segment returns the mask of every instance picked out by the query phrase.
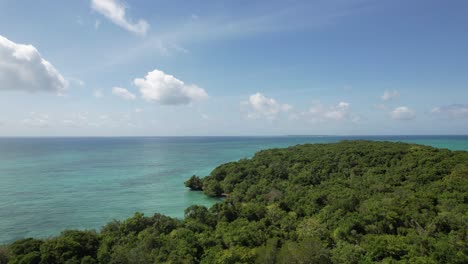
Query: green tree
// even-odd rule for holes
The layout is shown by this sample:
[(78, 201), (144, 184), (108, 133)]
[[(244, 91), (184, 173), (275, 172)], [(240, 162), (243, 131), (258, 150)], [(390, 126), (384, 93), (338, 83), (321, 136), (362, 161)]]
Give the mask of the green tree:
[(185, 186), (189, 188), (194, 191), (199, 191), (203, 190), (203, 182), (200, 178), (195, 175), (194, 175), (191, 177), (186, 181), (185, 182)]

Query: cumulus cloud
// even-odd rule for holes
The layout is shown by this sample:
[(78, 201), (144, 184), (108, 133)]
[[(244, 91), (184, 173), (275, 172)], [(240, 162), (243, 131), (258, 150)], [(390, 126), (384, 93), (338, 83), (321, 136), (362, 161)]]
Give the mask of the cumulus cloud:
[(384, 101), (388, 101), (394, 99), (396, 99), (400, 97), (400, 93), (396, 90), (386, 90), (382, 96), (381, 97), (382, 100)]
[(154, 70), (148, 73), (144, 78), (138, 78), (134, 79), (134, 84), (138, 87), (143, 99), (159, 103), (162, 105), (181, 105), (204, 99), (208, 97), (208, 95), (205, 90), (195, 85), (188, 85), (171, 75), (166, 74), (162, 71), (158, 70)]
[(241, 104), (249, 106), (249, 112), (247, 115), (248, 118), (255, 119), (265, 118), (271, 120), (276, 118), (279, 113), (288, 111), (293, 107), (288, 104), (282, 104), (278, 103), (275, 99), (264, 96), (262, 93), (257, 92), (257, 93), (250, 96), (248, 101)]
[(31, 45), (19, 44), (15, 43), (0, 35), (0, 90), (17, 90), (31, 92), (40, 92), (38, 91), (53, 92), (59, 94), (66, 90), (68, 83), (64, 78), (52, 64), (43, 58), (36, 48)]
[(440, 115), (452, 118), (468, 118), (468, 104), (451, 104), (453, 105), (449, 105), (437, 107), (432, 109), (431, 113)]
[(132, 93), (127, 90), (127, 89), (119, 87), (113, 87), (112, 89), (112, 93), (117, 96), (127, 100), (132, 100), (136, 99), (136, 96)]
[[(149, 28), (149, 24), (145, 20), (141, 19), (136, 23), (133, 23), (126, 15), (126, 7), (121, 1), (117, 0), (92, 0), (91, 5), (92, 9), (103, 15), (117, 25), (131, 32), (142, 35), (146, 34)], [(95, 24), (96, 29), (99, 27), (99, 23)]]
[(347, 120), (355, 122), (359, 121), (360, 117), (351, 111), (350, 103), (342, 101), (335, 105), (325, 105), (319, 102), (315, 103), (309, 110), (305, 115), (309, 117), (313, 122), (322, 121), (340, 121)]
[(416, 116), (415, 112), (411, 109), (405, 106), (398, 106), (400, 107), (396, 107), (392, 112), (391, 110), (390, 115), (392, 119), (401, 120), (411, 120), (415, 118)]

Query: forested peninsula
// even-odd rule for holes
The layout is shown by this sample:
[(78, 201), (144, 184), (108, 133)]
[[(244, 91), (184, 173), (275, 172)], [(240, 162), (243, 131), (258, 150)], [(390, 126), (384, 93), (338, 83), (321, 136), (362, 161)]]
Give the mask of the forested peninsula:
[(0, 247), (0, 263), (116, 263), (355, 263), (468, 263), (468, 151), (452, 151), (413, 144), (369, 141), (343, 141), (331, 144), (309, 144), (280, 149), (262, 150), (250, 159), (245, 159), (220, 165), (204, 178), (193, 176), (185, 184), (195, 191), (203, 191), (206, 195), (225, 198), (210, 208), (195, 205), (185, 209), (185, 219), (175, 219), (159, 214), (148, 216), (138, 213), (125, 221), (114, 221), (104, 226), (100, 232), (71, 230), (64, 231), (61, 235), (47, 239), (28, 238)]

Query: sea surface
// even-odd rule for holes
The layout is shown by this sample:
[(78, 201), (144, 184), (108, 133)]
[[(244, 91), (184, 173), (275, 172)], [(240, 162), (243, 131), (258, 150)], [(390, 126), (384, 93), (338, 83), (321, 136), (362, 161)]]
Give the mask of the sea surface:
[(356, 137), (320, 136), (285, 136), (281, 137), (133, 137), (111, 138), (0, 138), (0, 244), (27, 237), (45, 238), (58, 234), (65, 229), (99, 229), (109, 221), (126, 219), (138, 211), (150, 215), (157, 212), (182, 219), (185, 208), (196, 203), (208, 206), (220, 200), (206, 197), (199, 192), (192, 192), (185, 188), (183, 182), (192, 175), (206, 176), (218, 165), (227, 162), (250, 157), (258, 150), (276, 147), (284, 147), (306, 143), (320, 143), (335, 142), (346, 139), (363, 139), (410, 142), (455, 150), (468, 150), (468, 136), (362, 136)]

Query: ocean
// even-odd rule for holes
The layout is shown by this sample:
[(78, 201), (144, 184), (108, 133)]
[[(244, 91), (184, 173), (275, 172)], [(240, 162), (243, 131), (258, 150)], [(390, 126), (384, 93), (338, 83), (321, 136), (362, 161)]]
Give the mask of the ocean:
[(192, 192), (184, 187), (184, 181), (193, 175), (205, 176), (219, 164), (250, 157), (257, 151), (264, 149), (289, 146), (306, 143), (326, 143), (349, 139), (364, 139), (408, 142), (455, 150), (468, 150), (468, 136), (355, 136), (351, 137), (337, 136), (283, 136), (281, 137), (131, 137), (109, 138), (0, 138), (0, 244), (27, 237), (45, 238), (59, 234), (63, 229), (93, 229), (98, 230), (109, 221), (126, 219), (136, 212), (142, 212), (146, 215), (151, 215), (157, 212), (174, 217), (182, 218), (186, 207), (196, 204), (208, 206), (220, 200), (206, 197), (201, 192)]

